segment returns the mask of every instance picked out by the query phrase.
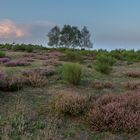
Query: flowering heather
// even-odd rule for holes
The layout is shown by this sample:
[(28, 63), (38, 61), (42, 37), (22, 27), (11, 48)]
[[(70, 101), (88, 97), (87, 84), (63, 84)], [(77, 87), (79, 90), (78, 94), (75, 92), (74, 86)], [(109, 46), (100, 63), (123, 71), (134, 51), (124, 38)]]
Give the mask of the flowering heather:
[(119, 132), (121, 131), (129, 133), (138, 132), (140, 132), (140, 92), (135, 93), (133, 92), (131, 93), (127, 93), (119, 95), (105, 95), (101, 97), (98, 98), (92, 106), (86, 117), (87, 122), (91, 127), (92, 128), (97, 131), (106, 131)]
[(50, 66), (46, 68), (42, 68), (34, 69), (30, 70), (22, 71), (22, 75), (27, 76), (30, 74), (35, 73), (37, 73), (43, 76), (49, 76), (54, 74), (55, 72), (55, 70), (53, 66)]
[(48, 60), (50, 58), (48, 56), (40, 55), (35, 55), (34, 59), (35, 57), (35, 59), (44, 60)]
[(18, 61), (25, 62), (34, 62), (34, 59), (29, 57), (25, 58), (18, 59)]
[(4, 74), (6, 73), (0, 72), (0, 80), (3, 80), (6, 75)]
[(55, 59), (49, 59), (48, 61), (47, 59), (43, 65), (46, 66), (57, 66), (63, 64)]
[(29, 53), (31, 54), (24, 54), (23, 57), (27, 58), (31, 58), (35, 57), (35, 54), (33, 53)]
[(16, 61), (10, 61), (6, 63), (5, 62), (5, 66), (10, 67), (23, 66), (27, 66), (32, 65), (28, 62), (22, 61), (17, 60), (19, 61), (14, 60)]
[(2, 58), (0, 58), (0, 63), (5, 63), (10, 61), (10, 58), (4, 57)]
[(64, 54), (60, 52), (56, 51), (52, 51), (54, 52), (49, 52), (46, 54), (50, 57), (48, 58), (58, 58), (64, 56)]

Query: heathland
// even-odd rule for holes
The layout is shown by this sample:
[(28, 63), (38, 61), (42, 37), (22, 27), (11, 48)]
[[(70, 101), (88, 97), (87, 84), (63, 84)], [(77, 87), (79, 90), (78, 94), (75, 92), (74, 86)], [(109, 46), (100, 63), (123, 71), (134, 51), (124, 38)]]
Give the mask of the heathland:
[(12, 44), (1, 44), (0, 47), (0, 139), (3, 140), (139, 140), (140, 138), (140, 51), (128, 50), (114, 50), (109, 52), (106, 50), (81, 50), (62, 48), (46, 48), (38, 45)]

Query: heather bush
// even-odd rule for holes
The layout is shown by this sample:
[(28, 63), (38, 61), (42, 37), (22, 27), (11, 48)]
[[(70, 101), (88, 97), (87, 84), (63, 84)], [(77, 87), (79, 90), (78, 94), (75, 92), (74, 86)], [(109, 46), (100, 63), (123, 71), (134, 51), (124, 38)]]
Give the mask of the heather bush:
[(51, 76), (55, 74), (55, 70), (54, 66), (48, 66), (45, 68), (38, 68), (29, 70), (25, 70), (21, 72), (22, 74), (23, 75), (28, 77), (30, 73), (32, 76), (32, 73), (37, 73), (41, 75), (42, 76), (47, 76), (45, 77)]
[(23, 66), (27, 66), (32, 65), (28, 62), (24, 61), (13, 60), (15, 61), (10, 61), (5, 63), (5, 66), (10, 67)]
[(140, 78), (140, 72), (129, 72), (125, 73), (126, 76), (134, 78)]
[(55, 59), (48, 59), (48, 61), (47, 59), (43, 65), (46, 66), (57, 66), (63, 64)]
[(113, 84), (110, 82), (105, 82), (96, 81), (92, 82), (92, 87), (96, 89), (100, 89), (109, 88), (113, 88)]
[(93, 83), (92, 81), (92, 87), (96, 89), (103, 89), (104, 87), (102, 82), (98, 81), (94, 81)]
[(128, 82), (125, 82), (122, 84), (124, 88), (125, 87), (127, 89), (131, 90), (135, 90), (139, 88), (140, 88), (140, 82), (130, 81), (126, 81)]
[(91, 108), (87, 115), (86, 116), (86, 120), (87, 122), (93, 130), (100, 131), (122, 132), (132, 133), (139, 132), (140, 132), (140, 92), (137, 93), (129, 93), (118, 95), (105, 95), (101, 97), (100, 97), (93, 103)]
[(8, 86), (8, 84), (6, 80), (6, 74), (1, 72), (0, 73), (0, 90), (6, 90)]
[(4, 75), (0, 77), (0, 90), (5, 91), (17, 91), (21, 89), (21, 87), (22, 89), (25, 81), (20, 77), (16, 77), (14, 76), (10, 77), (12, 76), (8, 76), (4, 74)]
[(23, 75), (27, 85), (34, 87), (41, 87), (47, 85), (48, 82), (47, 81), (46, 77), (43, 77), (45, 76), (38, 74), (40, 73), (34, 72), (33, 71), (29, 73), (24, 74), (26, 73), (23, 74)]
[(8, 90), (11, 91), (17, 91), (23, 88), (24, 83), (23, 79), (19, 77), (20, 78), (14, 77), (9, 77), (8, 79), (7, 77), (8, 85)]
[(63, 77), (65, 81), (69, 82), (70, 84), (77, 85), (80, 83), (81, 79), (82, 69), (80, 64), (76, 63), (67, 63), (63, 65), (62, 68), (62, 77)]
[(64, 56), (64, 54), (58, 51), (51, 51), (46, 54), (50, 59), (57, 59)]
[(50, 111), (59, 115), (65, 115), (76, 116), (81, 114), (85, 112), (83, 111), (86, 111), (88, 103), (88, 98), (84, 95), (79, 94), (74, 92), (69, 92), (63, 93), (64, 92), (60, 93), (54, 96), (53, 97), (50, 101), (49, 106), (50, 104)]
[(1, 58), (6, 56), (5, 52), (1, 51), (0, 52), (0, 58)]
[(50, 58), (48, 56), (42, 55), (35, 55), (34, 57), (35, 59), (44, 60), (48, 60)]
[(0, 63), (5, 63), (10, 61), (10, 58), (4, 57), (5, 58), (0, 58)]

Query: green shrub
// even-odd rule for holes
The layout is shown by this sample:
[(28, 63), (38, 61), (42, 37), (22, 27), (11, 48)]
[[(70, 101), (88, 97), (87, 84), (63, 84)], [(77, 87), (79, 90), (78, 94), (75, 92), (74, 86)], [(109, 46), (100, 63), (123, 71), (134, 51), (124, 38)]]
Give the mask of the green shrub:
[(124, 50), (116, 49), (117, 50), (112, 50), (110, 53), (110, 55), (118, 60), (124, 60), (124, 58), (123, 54), (122, 54)]
[(5, 57), (6, 53), (5, 55), (5, 52), (0, 51), (0, 58), (3, 57)]
[(116, 63), (116, 59), (115, 58), (108, 55), (101, 55), (97, 57), (97, 63), (99, 63), (109, 65), (111, 66)]
[(81, 65), (77, 63), (67, 63), (63, 65), (62, 70), (62, 76), (64, 79), (66, 81), (74, 85), (78, 85), (79, 84), (81, 80), (81, 76), (82, 70)]
[(116, 63), (116, 59), (115, 58), (108, 55), (103, 54), (105, 55), (100, 55), (98, 56), (96, 61), (95, 68), (97, 71), (105, 74), (109, 74), (111, 70), (111, 66)]
[(97, 63), (95, 67), (96, 71), (100, 72), (104, 74), (109, 74), (111, 70), (111, 69), (110, 65), (106, 64), (104, 64), (98, 63), (98, 65)]
[(33, 47), (27, 46), (25, 49), (26, 52), (33, 52)]
[(64, 58), (65, 61), (76, 62), (82, 62), (83, 59), (82, 58), (81, 54), (77, 51), (66, 51), (66, 54)]
[(25, 51), (25, 47), (26, 46), (20, 45), (16, 44), (18, 45), (13, 46), (13, 50), (16, 51)]

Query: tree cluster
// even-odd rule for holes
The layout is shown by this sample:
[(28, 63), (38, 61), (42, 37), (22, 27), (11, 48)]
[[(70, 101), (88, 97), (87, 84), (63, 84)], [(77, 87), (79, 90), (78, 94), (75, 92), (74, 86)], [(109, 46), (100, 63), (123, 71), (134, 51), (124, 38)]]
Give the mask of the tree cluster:
[(74, 26), (66, 25), (65, 24), (61, 30), (58, 26), (53, 27), (48, 34), (48, 36), (47, 34), (49, 40), (48, 43), (49, 46), (53, 46), (58, 47), (58, 46), (70, 48), (75, 48), (80, 47), (82, 49), (88, 48), (92, 48), (93, 44), (90, 39), (91, 37), (90, 33), (86, 26), (83, 27), (82, 30), (79, 30), (78, 27)]

